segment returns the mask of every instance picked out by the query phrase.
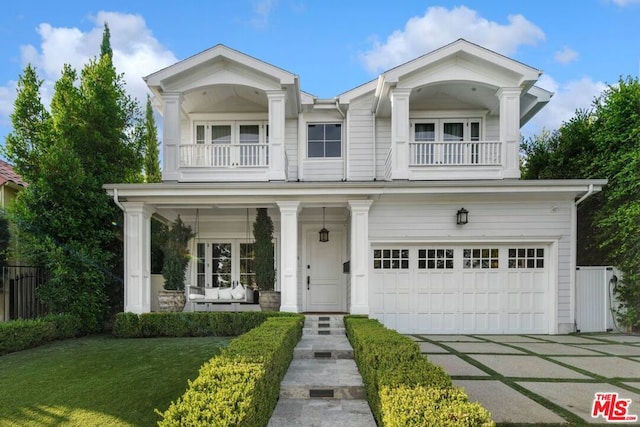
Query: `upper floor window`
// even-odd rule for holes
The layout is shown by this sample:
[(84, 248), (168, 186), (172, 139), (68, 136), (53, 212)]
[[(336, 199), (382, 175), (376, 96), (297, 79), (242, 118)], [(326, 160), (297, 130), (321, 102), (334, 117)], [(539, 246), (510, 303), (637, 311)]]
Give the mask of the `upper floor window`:
[(263, 123), (239, 122), (194, 122), (195, 144), (264, 144), (268, 143), (268, 125)]
[(472, 142), (481, 140), (481, 119), (417, 119), (412, 121), (414, 130), (413, 137), (415, 142), (446, 141), (455, 142), (468, 141)]
[[(457, 165), (468, 164), (491, 163), (493, 153), (483, 152), (480, 146), (481, 134), (481, 119), (417, 119), (412, 121), (413, 130), (410, 151), (412, 165)], [(495, 147), (487, 146), (487, 150)]]
[(308, 158), (341, 158), (342, 135), (341, 124), (337, 123), (319, 123), (317, 124), (308, 124), (307, 132), (308, 152), (307, 150)]

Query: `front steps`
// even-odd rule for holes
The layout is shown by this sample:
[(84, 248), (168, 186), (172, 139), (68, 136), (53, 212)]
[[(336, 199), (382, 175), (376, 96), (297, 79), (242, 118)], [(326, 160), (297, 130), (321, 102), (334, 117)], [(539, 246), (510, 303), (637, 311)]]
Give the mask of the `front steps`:
[(332, 426), (375, 427), (375, 423), (367, 402), (361, 376), (353, 359), (353, 350), (345, 334), (343, 315), (306, 315), (302, 338), (294, 350), (294, 358), (282, 382), (279, 401), (269, 423), (269, 427), (306, 426), (311, 427)]

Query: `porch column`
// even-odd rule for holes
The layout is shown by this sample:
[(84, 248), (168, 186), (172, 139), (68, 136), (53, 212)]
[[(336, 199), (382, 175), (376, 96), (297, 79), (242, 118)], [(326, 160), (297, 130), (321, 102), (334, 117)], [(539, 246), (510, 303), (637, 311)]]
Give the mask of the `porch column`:
[(301, 209), (300, 201), (277, 201), (280, 212), (280, 279), (281, 305), (280, 310), (284, 312), (299, 312), (298, 303), (298, 278), (297, 274), (298, 260), (298, 214)]
[(409, 101), (411, 89), (402, 88), (391, 90), (390, 98), (392, 107), (391, 122), (391, 147), (392, 165), (391, 180), (407, 180), (409, 176), (408, 172), (409, 162), (409, 149), (410, 133), (409, 110)]
[(349, 200), (348, 203), (351, 214), (350, 251), (351, 297), (349, 312), (352, 314), (369, 314), (369, 295), (368, 297), (369, 283), (368, 273), (369, 271), (369, 256), (370, 252), (369, 241), (369, 227), (368, 218), (370, 206), (374, 202), (371, 200)]
[(178, 181), (179, 177), (180, 143), (181, 110), (182, 96), (181, 92), (165, 92), (162, 94), (163, 110), (163, 170), (162, 177), (164, 181)]
[(520, 99), (521, 89), (518, 87), (505, 87), (500, 89), (495, 93), (499, 100), (499, 108), (500, 114), (499, 118), (500, 138), (502, 142), (502, 150), (503, 178), (520, 178), (519, 155), (520, 129)]
[(155, 209), (141, 202), (121, 202), (124, 208), (124, 308), (124, 312), (143, 313), (150, 312), (151, 308), (150, 301), (151, 286), (150, 227), (150, 219)]
[(278, 90), (274, 91), (267, 91), (268, 103), (269, 133), (268, 150), (269, 148), (269, 168), (268, 179), (272, 181), (282, 181), (286, 180), (286, 167), (285, 140), (285, 115), (286, 95), (284, 90)]

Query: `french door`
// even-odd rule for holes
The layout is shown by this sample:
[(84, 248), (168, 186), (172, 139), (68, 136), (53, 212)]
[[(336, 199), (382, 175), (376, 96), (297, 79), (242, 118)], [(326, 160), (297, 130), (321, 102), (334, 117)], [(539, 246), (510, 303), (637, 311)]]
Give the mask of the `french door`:
[(241, 283), (246, 286), (255, 284), (254, 257), (254, 244), (239, 239), (201, 240), (196, 245), (196, 252), (195, 256), (196, 266), (196, 284), (200, 287), (228, 287)]

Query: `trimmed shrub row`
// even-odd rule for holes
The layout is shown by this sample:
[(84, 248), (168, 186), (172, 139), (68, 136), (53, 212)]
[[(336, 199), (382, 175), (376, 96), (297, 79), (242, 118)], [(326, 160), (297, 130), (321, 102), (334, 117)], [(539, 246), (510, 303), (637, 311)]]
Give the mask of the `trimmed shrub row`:
[(75, 316), (68, 314), (50, 314), (42, 318), (23, 320), (15, 320), (7, 322), (0, 322), (0, 355), (35, 347), (54, 340), (70, 338), (78, 335), (81, 329), (80, 321)]
[(143, 314), (125, 313), (117, 313), (112, 333), (115, 337), (123, 338), (164, 337), (213, 336), (239, 336), (263, 323), (267, 318), (276, 316), (281, 317), (290, 317), (295, 315), (291, 313), (267, 312), (244, 312), (240, 313), (230, 312), (156, 312)]
[(421, 354), (419, 346), (409, 338), (385, 327), (376, 320), (354, 316), (346, 316), (344, 320), (349, 340), (354, 350), (354, 357), (363, 378), (369, 404), (379, 426), (391, 427), (408, 426), (490, 426), (494, 425), (489, 412), (477, 403), (471, 403), (463, 390), (453, 387), (450, 378), (443, 369), (430, 363), (425, 356)]
[(187, 391), (164, 412), (156, 411), (163, 419), (158, 423), (160, 427), (179, 426), (266, 426), (277, 403), (281, 381), (285, 374), (293, 356), (293, 351), (301, 335), (304, 317), (300, 315), (286, 317), (282, 316), (269, 318), (256, 328), (235, 339), (220, 354), (209, 361), (200, 369), (199, 376), (189, 383)]

